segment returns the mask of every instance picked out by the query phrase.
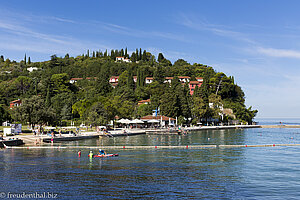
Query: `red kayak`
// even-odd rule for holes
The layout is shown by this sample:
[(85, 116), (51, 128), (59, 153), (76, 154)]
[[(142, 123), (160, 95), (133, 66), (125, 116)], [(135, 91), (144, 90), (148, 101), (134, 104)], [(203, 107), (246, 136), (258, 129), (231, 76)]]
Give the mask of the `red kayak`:
[(111, 154), (101, 155), (97, 154), (99, 155), (95, 155), (92, 157), (111, 157), (118, 156), (118, 154)]

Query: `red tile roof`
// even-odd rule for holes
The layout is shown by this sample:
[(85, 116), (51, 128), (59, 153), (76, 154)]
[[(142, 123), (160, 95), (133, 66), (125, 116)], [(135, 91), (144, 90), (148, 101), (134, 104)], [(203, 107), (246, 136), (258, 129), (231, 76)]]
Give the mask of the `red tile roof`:
[(9, 103), (15, 103), (23, 101), (19, 99), (17, 100), (12, 101)]
[(143, 100), (137, 102), (139, 103), (143, 103), (150, 102), (150, 99), (146, 99), (148, 100)]
[(190, 81), (189, 84), (201, 84), (201, 82), (197, 81)]
[(182, 78), (190, 79), (190, 77), (188, 76), (179, 76), (177, 77), (181, 79)]
[(82, 80), (84, 78), (71, 78), (71, 80)]

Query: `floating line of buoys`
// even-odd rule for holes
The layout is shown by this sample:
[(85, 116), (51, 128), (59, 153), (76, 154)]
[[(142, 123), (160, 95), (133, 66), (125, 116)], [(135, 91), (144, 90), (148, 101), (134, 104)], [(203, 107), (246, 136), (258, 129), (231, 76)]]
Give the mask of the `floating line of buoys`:
[(96, 149), (100, 148), (111, 149), (128, 149), (126, 150), (135, 149), (197, 149), (218, 148), (229, 148), (258, 147), (269, 147), (290, 146), (300, 146), (300, 144), (261, 144), (257, 145), (188, 145), (168, 146), (118, 146), (12, 146), (8, 146), (7, 149), (79, 149)]

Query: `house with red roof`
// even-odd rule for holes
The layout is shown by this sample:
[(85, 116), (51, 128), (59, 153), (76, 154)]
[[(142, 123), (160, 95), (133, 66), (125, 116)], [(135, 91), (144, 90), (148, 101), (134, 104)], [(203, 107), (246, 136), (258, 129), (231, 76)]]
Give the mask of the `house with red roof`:
[(10, 104), (10, 109), (13, 109), (14, 107), (18, 107), (22, 105), (22, 100), (18, 99), (18, 100), (11, 101)]
[(195, 81), (190, 81), (189, 84), (190, 93), (192, 96), (196, 87), (200, 87), (201, 86), (203, 82)]
[(149, 84), (153, 82), (153, 77), (146, 77), (146, 84)]
[(180, 81), (180, 82), (184, 83), (189, 82), (190, 78), (189, 76), (178, 76), (178, 77)]
[(83, 80), (83, 78), (71, 78), (69, 82), (72, 84), (76, 83), (78, 80)]
[(151, 102), (150, 99), (146, 99), (148, 100), (144, 100), (138, 101), (138, 105), (147, 104), (149, 104)]

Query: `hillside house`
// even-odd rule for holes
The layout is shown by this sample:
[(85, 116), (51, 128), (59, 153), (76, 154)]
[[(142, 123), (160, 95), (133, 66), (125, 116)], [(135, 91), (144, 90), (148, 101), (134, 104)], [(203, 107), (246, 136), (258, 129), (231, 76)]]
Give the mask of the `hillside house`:
[(83, 80), (83, 78), (71, 78), (69, 82), (72, 84), (76, 83), (78, 80)]
[(170, 83), (171, 85), (171, 81), (173, 80), (173, 77), (165, 77), (165, 79), (164, 83)]
[(148, 100), (144, 100), (138, 101), (138, 105), (147, 104), (149, 104), (151, 102), (150, 99), (146, 99)]
[(196, 87), (200, 87), (201, 86), (203, 82), (195, 81), (190, 81), (189, 84), (190, 94), (193, 95), (194, 93), (194, 91)]
[(178, 77), (180, 81), (180, 82), (185, 83), (190, 81), (190, 77), (188, 76), (178, 76)]
[(18, 100), (11, 101), (10, 104), (10, 109), (13, 109), (14, 107), (18, 107), (22, 105), (22, 100), (18, 99)]
[(153, 77), (146, 77), (146, 84), (149, 84), (153, 82)]
[(121, 57), (116, 57), (116, 62), (128, 62), (128, 63), (132, 61), (127, 58)]

